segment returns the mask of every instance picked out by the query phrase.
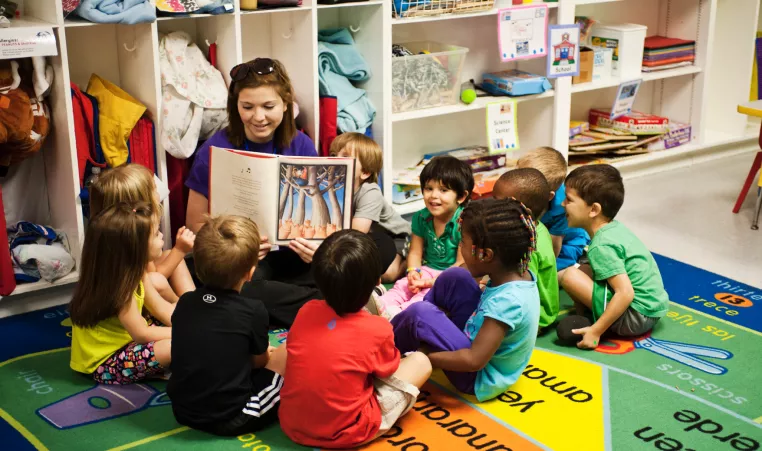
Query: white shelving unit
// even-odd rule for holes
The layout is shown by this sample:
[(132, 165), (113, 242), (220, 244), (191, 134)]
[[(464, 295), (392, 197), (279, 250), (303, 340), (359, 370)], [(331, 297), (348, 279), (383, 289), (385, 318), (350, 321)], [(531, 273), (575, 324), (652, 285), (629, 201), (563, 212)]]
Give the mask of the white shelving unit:
[[(237, 0), (232, 14), (161, 18), (153, 23), (128, 26), (90, 23), (76, 18), (64, 19), (59, 0), (22, 0), (23, 18), (12, 22), (12, 27), (54, 27), (60, 54), (50, 59), (56, 75), (54, 88), (49, 98), (54, 124), (44, 148), (50, 215), (49, 224), (69, 234), (75, 259), (79, 260), (84, 233), (79, 192), (74, 136), (69, 127), (73, 120), (69, 85), (71, 81), (84, 89), (93, 72), (113, 82), (142, 102), (154, 118), (158, 135), (161, 129), (161, 89), (158, 48), (160, 34), (178, 30), (186, 31), (204, 52), (213, 41), (218, 44), (218, 68), (228, 83), (231, 67), (257, 57), (272, 57), (284, 62), (294, 83), (300, 114), (298, 121), (315, 142), (319, 142), (319, 100), (317, 58), (317, 31), (328, 28), (352, 26), (355, 43), (371, 68), (372, 77), (362, 85), (378, 111), (372, 132), (384, 151), (384, 192), (391, 201), (392, 171), (415, 164), (424, 153), (475, 144), (486, 144), (484, 106), (494, 98), (480, 98), (468, 107), (464, 104), (393, 114), (391, 94), (391, 43), (424, 40), (469, 47), (461, 80), (480, 79), (482, 72), (515, 68), (544, 75), (545, 58), (512, 63), (499, 62), (496, 25), (498, 8), (510, 6), (510, 0), (499, 0), (492, 11), (394, 20), (390, 0), (379, 0), (324, 6), (308, 0), (301, 7), (250, 11), (241, 10)], [(646, 74), (635, 108), (692, 123), (696, 140), (678, 149), (625, 159), (615, 163), (624, 171), (651, 171), (687, 164), (700, 158), (713, 158), (753, 146), (758, 124), (735, 112), (737, 104), (747, 99), (760, 0), (563, 0), (550, 4), (549, 24), (572, 24), (576, 15), (586, 15), (608, 23), (632, 22), (648, 25), (648, 33), (697, 40), (696, 66)], [(589, 108), (610, 106), (620, 80), (574, 85), (568, 77), (553, 82), (554, 88), (544, 94), (519, 98), (519, 132), (521, 149), (512, 156), (540, 145), (551, 145), (567, 153), (569, 119), (586, 118)], [(0, 300), (0, 316), (35, 308), (35, 299), (65, 303), (78, 276), (76, 272), (52, 284), (21, 285), (12, 296)], [(165, 154), (160, 147), (157, 153), (159, 176), (166, 180)], [(412, 213), (423, 206), (418, 202), (397, 207), (401, 213)]]
[[(694, 139), (692, 143), (666, 151), (618, 159), (614, 163), (626, 177), (664, 170), (755, 148), (758, 124), (737, 113), (736, 105), (748, 99), (749, 86), (760, 0), (561, 0), (551, 6), (549, 24), (572, 24), (576, 16), (589, 16), (601, 23), (636, 23), (648, 26), (647, 35), (663, 35), (697, 41), (696, 65), (642, 74), (643, 83), (635, 105), (637, 110), (666, 116), (673, 120), (692, 123)], [(459, 104), (391, 115), (391, 138), (388, 134), (384, 167), (394, 170), (415, 165), (423, 154), (468, 145), (486, 145), (484, 104), (500, 98), (480, 98), (470, 105)], [(545, 74), (545, 58), (513, 63), (501, 63), (497, 55), (497, 26), (495, 16), (499, 8), (510, 6), (510, 1), (498, 0), (494, 10), (469, 14), (413, 18), (389, 19), (392, 42), (427, 40), (470, 48), (461, 81), (473, 78), (478, 80), (483, 72), (515, 68), (539, 74)], [(613, 77), (603, 81), (572, 85), (569, 77), (552, 81), (554, 89), (540, 95), (519, 97), (518, 113), (520, 148), (513, 156), (517, 158), (524, 152), (540, 145), (551, 145), (563, 153), (568, 154), (568, 124), (570, 120), (586, 120), (589, 109), (610, 107), (621, 79)], [(411, 214), (424, 206), (421, 201), (395, 206), (401, 214)], [(391, 201), (391, 177), (384, 177), (385, 192)]]

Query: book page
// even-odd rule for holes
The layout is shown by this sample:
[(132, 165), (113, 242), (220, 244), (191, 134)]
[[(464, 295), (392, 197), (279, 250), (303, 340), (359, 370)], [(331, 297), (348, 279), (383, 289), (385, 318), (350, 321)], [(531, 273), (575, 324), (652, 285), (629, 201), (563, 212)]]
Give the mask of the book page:
[(244, 216), (253, 220), (258, 226), (260, 235), (265, 236), (272, 242), (276, 232), (277, 196), (278, 177), (277, 166), (278, 156), (253, 152), (243, 152), (211, 146), (209, 167), (210, 173), (210, 184), (209, 195), (210, 213), (214, 215), (227, 214)]
[(289, 240), (301, 237), (310, 240), (322, 240), (339, 230), (351, 228), (352, 199), (354, 175), (354, 158), (327, 157), (319, 158), (289, 157), (279, 157), (280, 184), (280, 191), (278, 197), (278, 240)]

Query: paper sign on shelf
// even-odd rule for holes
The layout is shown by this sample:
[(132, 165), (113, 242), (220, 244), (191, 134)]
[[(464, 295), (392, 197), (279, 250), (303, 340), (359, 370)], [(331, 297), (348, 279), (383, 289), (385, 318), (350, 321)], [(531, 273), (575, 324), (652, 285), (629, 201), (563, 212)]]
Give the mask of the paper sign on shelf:
[(517, 127), (517, 104), (515, 100), (508, 100), (506, 101), (491, 103), (487, 104), (486, 109), (487, 133), (489, 148), (491, 154), (503, 153), (519, 149), (519, 143)]
[(551, 25), (548, 30), (548, 44), (547, 71), (546, 69), (547, 78), (554, 78), (566, 76), (579, 76), (580, 30), (578, 24), (571, 24), (569, 25)]
[(610, 118), (612, 120), (631, 112), (638, 90), (643, 79), (634, 80), (620, 83), (614, 103), (611, 109)]
[(539, 4), (506, 8), (498, 10), (498, 41), (501, 60), (506, 61), (540, 57), (547, 55), (547, 38), (548, 6)]
[(10, 59), (37, 56), (49, 56), (58, 54), (56, 43), (55, 35), (51, 27), (36, 27), (34, 28), (10, 28), (0, 29), (0, 59)]

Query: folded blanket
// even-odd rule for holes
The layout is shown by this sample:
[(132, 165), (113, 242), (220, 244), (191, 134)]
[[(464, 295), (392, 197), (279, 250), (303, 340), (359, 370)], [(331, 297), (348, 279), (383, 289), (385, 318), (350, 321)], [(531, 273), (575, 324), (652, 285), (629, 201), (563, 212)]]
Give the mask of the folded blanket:
[(364, 81), (370, 77), (370, 69), (362, 56), (357, 50), (351, 35), (347, 29), (331, 29), (319, 31), (318, 56), (318, 64), (320, 95), (336, 97), (338, 105), (337, 127), (343, 132), (356, 132), (363, 133), (372, 123), (376, 114), (376, 109), (367, 97), (365, 90), (357, 88), (349, 81)]
[(109, 23), (132, 24), (151, 22), (156, 21), (156, 11), (154, 5), (148, 0), (82, 0), (75, 13), (84, 19), (98, 23)]
[(324, 67), (353, 81), (364, 81), (371, 77), (370, 69), (363, 57), (356, 48), (351, 33), (345, 28), (340, 29), (329, 29), (318, 31), (319, 51), (319, 59), (321, 67)]

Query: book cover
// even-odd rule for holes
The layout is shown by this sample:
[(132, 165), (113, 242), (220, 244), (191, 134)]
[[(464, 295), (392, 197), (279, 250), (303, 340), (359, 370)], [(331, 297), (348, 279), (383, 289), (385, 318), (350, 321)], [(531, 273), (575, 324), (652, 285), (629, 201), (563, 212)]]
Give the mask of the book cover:
[(291, 239), (300, 238), (322, 241), (336, 231), (351, 227), (352, 196), (355, 158), (329, 157), (291, 157), (211, 147), (210, 152), (210, 178), (209, 205), (211, 215), (232, 214), (248, 217), (257, 223), (261, 235), (266, 236), (272, 244), (287, 244)]

